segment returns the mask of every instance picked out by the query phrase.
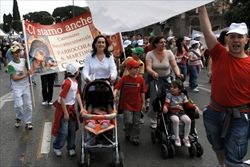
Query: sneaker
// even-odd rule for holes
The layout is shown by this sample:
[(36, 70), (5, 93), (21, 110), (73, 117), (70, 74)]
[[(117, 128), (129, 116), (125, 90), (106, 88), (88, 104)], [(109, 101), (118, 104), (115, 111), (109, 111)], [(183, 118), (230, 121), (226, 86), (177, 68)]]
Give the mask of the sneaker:
[(32, 130), (33, 128), (33, 127), (32, 123), (27, 123), (25, 127), (26, 130)]
[(56, 149), (54, 148), (53, 150), (57, 157), (58, 155), (58, 157), (62, 156), (62, 153), (60, 149)]
[(191, 147), (189, 139), (185, 139), (184, 137), (183, 142), (186, 147)]
[(101, 128), (104, 129), (108, 128), (109, 126), (110, 125), (106, 122), (104, 122), (101, 124)]
[(48, 102), (47, 101), (43, 101), (42, 104), (43, 105), (48, 105)]
[(151, 118), (150, 120), (151, 124), (151, 128), (156, 129), (157, 125), (157, 121), (158, 120), (154, 119)]
[(199, 92), (199, 90), (196, 86), (196, 88), (192, 89), (193, 92)]
[(92, 122), (88, 122), (86, 126), (90, 128), (95, 128), (95, 124)]
[(18, 128), (21, 126), (21, 119), (19, 119), (17, 118), (15, 123), (15, 127)]
[(181, 143), (179, 138), (176, 138), (175, 141), (175, 145), (179, 147), (181, 146)]
[(51, 102), (48, 102), (48, 105), (53, 105), (53, 102), (49, 101)]
[(76, 151), (74, 149), (70, 149), (69, 151), (69, 155), (72, 157), (76, 155)]
[(144, 119), (142, 117), (140, 120), (140, 124), (144, 124)]

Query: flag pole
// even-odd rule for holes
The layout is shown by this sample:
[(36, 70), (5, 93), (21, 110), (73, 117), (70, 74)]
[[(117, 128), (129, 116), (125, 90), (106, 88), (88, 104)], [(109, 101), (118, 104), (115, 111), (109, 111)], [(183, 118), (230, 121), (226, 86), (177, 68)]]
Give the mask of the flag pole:
[[(26, 51), (25, 51), (28, 68), (29, 71), (31, 67), (30, 68), (30, 63), (28, 50), (29, 50), (28, 48), (27, 37), (25, 29), (24, 20), (22, 20), (22, 24), (23, 32), (25, 43), (25, 47)], [(31, 97), (33, 110), (35, 109), (35, 105), (34, 90), (32, 84), (32, 79), (30, 74), (29, 77), (29, 81), (30, 85)]]

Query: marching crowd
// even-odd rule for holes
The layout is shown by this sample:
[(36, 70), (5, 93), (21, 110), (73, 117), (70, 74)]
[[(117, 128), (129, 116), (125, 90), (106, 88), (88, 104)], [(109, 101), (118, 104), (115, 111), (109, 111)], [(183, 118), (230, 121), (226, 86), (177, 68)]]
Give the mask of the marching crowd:
[[(247, 152), (250, 129), (250, 63), (248, 30), (245, 23), (232, 23), (227, 31), (222, 33), (218, 38), (213, 34), (205, 6), (199, 8), (200, 25), (206, 44), (201, 42), (201, 35), (195, 33), (191, 38), (186, 36), (180, 37), (170, 36), (166, 37), (160, 36), (143, 37), (139, 34), (131, 36), (123, 36), (123, 46), (125, 51), (118, 61), (109, 50), (109, 44), (105, 36), (100, 35), (95, 38), (92, 44), (92, 52), (85, 59), (85, 65), (81, 72), (75, 63), (69, 63), (66, 69), (66, 77), (62, 84), (60, 93), (55, 105), (57, 110), (52, 131), (56, 138), (53, 144), (54, 151), (57, 156), (62, 156), (61, 149), (66, 141), (70, 156), (75, 156), (75, 130), (77, 126), (75, 103), (77, 98), (80, 110), (80, 115), (89, 112), (83, 105), (76, 77), (80, 75), (83, 83), (87, 84), (97, 79), (107, 79), (114, 87), (114, 98), (117, 98), (120, 90), (119, 108), (123, 113), (124, 117), (125, 137), (135, 145), (140, 145), (140, 123), (143, 117), (143, 111), (147, 111), (150, 118), (151, 128), (157, 128), (157, 121), (153, 106), (153, 101), (157, 96), (157, 92), (166, 92), (164, 99), (163, 112), (171, 112), (170, 118), (174, 126), (175, 144), (178, 148), (182, 143), (187, 147), (191, 147), (188, 135), (190, 131), (190, 119), (185, 113), (183, 105), (201, 112), (197, 105), (190, 103), (183, 91), (183, 82), (186, 81), (191, 91), (199, 93), (198, 77), (202, 68), (208, 68), (208, 74), (211, 79), (211, 100), (203, 114), (204, 123), (208, 139), (218, 159), (219, 166), (236, 167), (244, 165), (242, 161)], [(28, 71), (25, 61), (25, 48), (15, 40), (8, 49), (5, 41), (2, 45), (2, 59), (11, 78), (11, 87), (14, 93), (14, 110), (16, 114), (15, 126), (20, 128), (22, 120), (26, 125), (26, 129), (30, 131), (33, 127), (32, 120), (32, 109), (28, 78), (35, 73), (36, 69), (31, 67)], [(52, 104), (54, 76), (53, 75), (48, 92), (42, 91), (44, 98), (42, 104)], [(185, 122), (185, 135), (181, 142), (178, 133), (178, 127), (179, 119)], [(41, 78), (43, 83), (49, 80)], [(156, 81), (158, 85), (157, 90), (155, 85)]]

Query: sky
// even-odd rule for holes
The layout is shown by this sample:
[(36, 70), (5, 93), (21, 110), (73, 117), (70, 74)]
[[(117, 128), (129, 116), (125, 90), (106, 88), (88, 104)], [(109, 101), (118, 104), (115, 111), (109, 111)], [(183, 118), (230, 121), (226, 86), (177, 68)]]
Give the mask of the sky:
[[(75, 6), (77, 6), (82, 7), (87, 6), (85, 0), (17, 0), (19, 10), (21, 18), (22, 18), (22, 15), (24, 15), (30, 12), (45, 11), (50, 12), (48, 13), (52, 14), (53, 10), (58, 7), (62, 7), (70, 5), (73, 5), (73, 1)], [(3, 17), (4, 13), (7, 14), (11, 13), (12, 15), (13, 7), (13, 0), (0, 0), (0, 23), (3, 23)]]

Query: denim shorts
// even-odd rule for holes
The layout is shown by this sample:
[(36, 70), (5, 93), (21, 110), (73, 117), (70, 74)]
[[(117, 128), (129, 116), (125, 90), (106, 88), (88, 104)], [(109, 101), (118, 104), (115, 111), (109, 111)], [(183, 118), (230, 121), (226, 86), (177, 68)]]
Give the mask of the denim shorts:
[(213, 150), (216, 151), (223, 151), (224, 149), (225, 155), (225, 162), (228, 166), (237, 167), (243, 166), (243, 159), (246, 154), (247, 154), (248, 144), (248, 140), (250, 136), (250, 113), (241, 113), (241, 118), (233, 118), (231, 123), (231, 127), (229, 129), (225, 138), (221, 138), (220, 135), (221, 136), (223, 121), (225, 114), (224, 112), (219, 112), (214, 110), (210, 107), (208, 106), (204, 112), (203, 115), (204, 123), (207, 135), (208, 140), (212, 146)]

